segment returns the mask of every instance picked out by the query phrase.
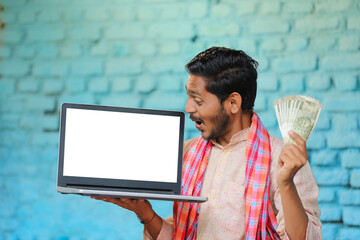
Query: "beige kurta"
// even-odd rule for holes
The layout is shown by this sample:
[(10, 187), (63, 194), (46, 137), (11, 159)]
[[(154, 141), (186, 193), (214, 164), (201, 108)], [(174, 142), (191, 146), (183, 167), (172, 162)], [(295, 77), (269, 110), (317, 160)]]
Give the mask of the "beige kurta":
[[(198, 222), (197, 239), (225, 239), (229, 240), (234, 239), (245, 239), (245, 199), (244, 195), (245, 189), (245, 172), (246, 168), (245, 149), (246, 140), (249, 132), (249, 127), (239, 132), (233, 136), (229, 144), (223, 147), (215, 142), (211, 150), (203, 184), (201, 195), (208, 197), (208, 201), (200, 205), (200, 212)], [(295, 176), (294, 181), (298, 192), (309, 219), (307, 230), (307, 239), (312, 240), (321, 239), (321, 233), (320, 210), (317, 201), (319, 190), (311, 170), (309, 163), (301, 168)], [(270, 199), (277, 218), (278, 226), (277, 231), (282, 239), (288, 239), (285, 230), (285, 226), (280, 194), (276, 181), (276, 173), (279, 156), (283, 147), (283, 143), (279, 138), (271, 136), (270, 139), (272, 160), (270, 170), (271, 183), (270, 188)], [(162, 228), (158, 238), (159, 240), (172, 238), (173, 228), (171, 224), (164, 220)], [(144, 239), (151, 239), (145, 231), (144, 232)]]

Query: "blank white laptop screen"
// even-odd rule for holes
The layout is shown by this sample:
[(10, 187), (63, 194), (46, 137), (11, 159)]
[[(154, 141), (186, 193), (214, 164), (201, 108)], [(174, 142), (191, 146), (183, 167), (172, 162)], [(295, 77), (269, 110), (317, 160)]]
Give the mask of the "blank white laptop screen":
[(166, 182), (177, 183), (180, 116), (169, 116), (146, 114), (117, 112), (96, 110), (78, 109), (74, 109), (68, 108), (66, 114), (65, 143), (63, 173), (64, 176), (117, 179)]

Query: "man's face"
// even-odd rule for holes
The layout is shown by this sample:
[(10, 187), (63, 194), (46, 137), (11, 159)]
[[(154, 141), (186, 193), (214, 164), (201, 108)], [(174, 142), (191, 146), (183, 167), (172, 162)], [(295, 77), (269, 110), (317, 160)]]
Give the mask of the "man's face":
[(187, 102), (185, 106), (185, 111), (190, 114), (190, 117), (195, 123), (196, 128), (201, 131), (202, 136), (206, 139), (212, 139), (214, 140), (222, 136), (227, 133), (228, 129), (228, 125), (230, 118), (217, 96), (207, 91), (205, 87), (206, 85), (206, 80), (202, 77), (190, 74), (186, 86), (188, 97)]

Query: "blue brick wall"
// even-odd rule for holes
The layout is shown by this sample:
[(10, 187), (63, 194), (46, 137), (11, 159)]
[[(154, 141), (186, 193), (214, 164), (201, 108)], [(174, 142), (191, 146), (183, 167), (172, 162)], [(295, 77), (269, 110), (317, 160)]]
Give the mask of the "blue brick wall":
[[(213, 0), (119, 0), (107, 1), (81, 0), (1, 0), (0, 21), (3, 25), (0, 36), (0, 239), (140, 239), (142, 228), (133, 214), (110, 204), (100, 203), (85, 197), (59, 195), (55, 189), (56, 180), (59, 112), (61, 102), (70, 102), (164, 109), (183, 110), (186, 99), (184, 88), (187, 76), (183, 66), (197, 53), (213, 45), (219, 45), (244, 50), (259, 61), (259, 89), (255, 108), (272, 135), (280, 136), (273, 108), (273, 101), (278, 98), (293, 94), (311, 95), (319, 99), (324, 105), (318, 124), (308, 143), (310, 162), (319, 185), (324, 239), (360, 239), (360, 23), (360, 0), (263, 1)], [(163, 218), (171, 214), (171, 202), (153, 201), (154, 207)], [(199, 135), (191, 121), (186, 120), (186, 139)]]

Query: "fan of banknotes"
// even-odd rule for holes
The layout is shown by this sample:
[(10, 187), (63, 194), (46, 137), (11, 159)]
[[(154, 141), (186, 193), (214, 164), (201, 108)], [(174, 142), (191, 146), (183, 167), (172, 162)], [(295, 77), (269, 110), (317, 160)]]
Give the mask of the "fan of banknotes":
[(306, 141), (307, 141), (314, 129), (319, 117), (322, 106), (318, 100), (314, 98), (308, 96), (300, 95), (294, 96), (288, 96), (274, 101), (274, 105), (277, 118), (284, 144), (288, 144), (295, 143), (289, 136), (288, 131), (292, 130), (298, 134)]

